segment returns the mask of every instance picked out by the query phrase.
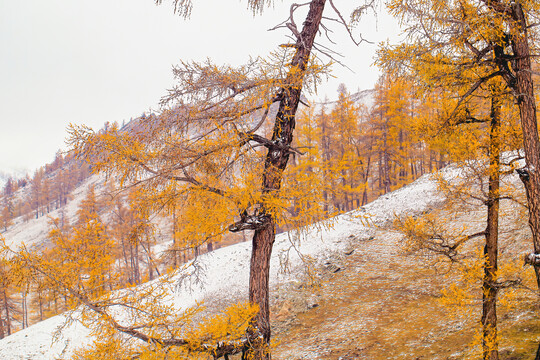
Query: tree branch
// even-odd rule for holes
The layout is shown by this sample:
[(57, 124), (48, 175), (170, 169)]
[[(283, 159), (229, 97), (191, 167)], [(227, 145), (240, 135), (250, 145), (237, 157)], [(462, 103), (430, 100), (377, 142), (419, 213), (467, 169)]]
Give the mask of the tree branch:
[(130, 156), (130, 160), (138, 164), (142, 168), (146, 171), (159, 177), (162, 177), (169, 180), (173, 180), (181, 182), (185, 182), (190, 183), (194, 185), (203, 189), (222, 196), (226, 196), (226, 192), (220, 189), (203, 184), (194, 178), (188, 175), (184, 167), (184, 177), (169, 174), (164, 172), (160, 172), (152, 169), (134, 156)]
[(497, 76), (501, 75), (501, 71), (496, 71), (486, 76), (482, 77), (476, 81), (470, 89), (462, 96), (460, 98), (457, 104), (454, 108), (452, 112), (444, 123), (440, 128), (439, 132), (449, 124), (451, 120), (457, 113), (460, 107), (471, 95), (483, 84), (489, 80)]

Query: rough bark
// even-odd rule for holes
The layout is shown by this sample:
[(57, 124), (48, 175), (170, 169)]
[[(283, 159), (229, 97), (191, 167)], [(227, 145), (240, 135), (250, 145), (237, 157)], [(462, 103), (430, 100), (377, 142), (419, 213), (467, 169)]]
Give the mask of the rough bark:
[[(536, 254), (540, 254), (540, 171), (540, 144), (537, 124), (536, 107), (532, 77), (531, 56), (527, 26), (527, 20), (520, 2), (512, 2), (510, 8), (500, 1), (484, 0), (485, 3), (501, 15), (507, 17), (510, 24), (510, 43), (512, 50), (512, 63), (510, 68), (508, 61), (508, 56), (504, 54), (501, 46), (499, 52), (495, 51), (496, 60), (507, 84), (513, 91), (517, 101), (520, 112), (521, 126), (523, 135), (526, 167), (519, 172), (520, 177), (524, 184), (526, 191), (529, 210), (529, 225), (532, 235), (534, 250)], [(540, 289), (540, 266), (534, 266), (538, 286)]]
[[(528, 176), (521, 177), (524, 183), (526, 190), (529, 209), (529, 224), (532, 234), (534, 249), (535, 253), (540, 254), (540, 145), (537, 125), (536, 106), (532, 76), (531, 57), (528, 41), (528, 37), (526, 19), (520, 3), (517, 2), (512, 5), (512, 16), (517, 24), (520, 28), (519, 36), (514, 36), (512, 40), (512, 48), (515, 57), (515, 61), (513, 65), (515, 69), (515, 91), (517, 95), (517, 100), (520, 112), (522, 132), (523, 132), (525, 157)], [(534, 266), (537, 279), (537, 283), (540, 289), (540, 267)]]
[(484, 250), (485, 261), (484, 266), (483, 287), (482, 285), (483, 295), (482, 318), (483, 334), (483, 360), (498, 360), (497, 320), (496, 307), (497, 292), (496, 281), (497, 281), (496, 274), (498, 267), (498, 239), (499, 205), (500, 169), (500, 121), (501, 103), (500, 98), (495, 89), (492, 93), (491, 119), (490, 126), (489, 169), (489, 185), (487, 205), (487, 216), (486, 239)]
[[(279, 191), (281, 186), (282, 176), (289, 160), (290, 152), (286, 150), (292, 143), (295, 126), (295, 116), (299, 103), (303, 79), (316, 34), (319, 28), (326, 0), (313, 0), (310, 4), (309, 11), (303, 25), (303, 28), (296, 43), (296, 52), (291, 62), (291, 67), (285, 81), (286, 86), (281, 89), (281, 99), (274, 126), (272, 141), (276, 146), (268, 149), (263, 172), (262, 185), (263, 193), (274, 194)], [(256, 360), (261, 359), (270, 359), (270, 354), (260, 349), (269, 345), (270, 336), (269, 291), (268, 285), (270, 265), (270, 259), (275, 238), (275, 223), (271, 214), (263, 207), (260, 211), (266, 218), (264, 225), (255, 231), (252, 241), (253, 246), (250, 269), (249, 294), (249, 302), (259, 305), (259, 312), (254, 321), (249, 335), (255, 343), (253, 347), (246, 350), (244, 357)], [(263, 340), (261, 345), (257, 339)]]
[(275, 236), (275, 223), (271, 220), (262, 228), (256, 230), (252, 240), (252, 254), (250, 266), (249, 291), (249, 302), (259, 305), (259, 311), (250, 330), (249, 336), (252, 346), (246, 350), (242, 359), (270, 359), (270, 355), (268, 346), (271, 335), (270, 322), (269, 291), (270, 260)]

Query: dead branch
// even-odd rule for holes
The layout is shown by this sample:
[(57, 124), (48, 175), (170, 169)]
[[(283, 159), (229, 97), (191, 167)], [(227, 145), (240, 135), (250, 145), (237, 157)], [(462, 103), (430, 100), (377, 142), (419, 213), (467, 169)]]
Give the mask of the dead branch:
[(344, 19), (342, 15), (335, 5), (333, 1), (334, 0), (329, 0), (329, 2), (332, 8), (337, 15), (339, 19), (339, 23), (341, 23), (345, 28), (350, 38), (356, 46), (359, 46), (362, 42), (366, 42), (371, 44), (375, 44), (372, 42), (367, 40), (360, 36), (360, 40), (358, 41), (355, 39), (350, 27)]
[(241, 220), (229, 226), (229, 232), (238, 232), (246, 230), (256, 230), (261, 228), (267, 225), (270, 220), (270, 216), (266, 214), (250, 215), (247, 214), (247, 211), (244, 211), (241, 215)]

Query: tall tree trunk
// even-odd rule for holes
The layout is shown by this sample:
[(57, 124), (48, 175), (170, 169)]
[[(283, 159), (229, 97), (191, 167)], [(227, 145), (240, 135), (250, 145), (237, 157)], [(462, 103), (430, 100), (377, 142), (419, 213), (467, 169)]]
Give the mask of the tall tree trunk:
[(255, 231), (252, 241), (252, 255), (250, 265), (249, 292), (249, 301), (258, 305), (259, 309), (253, 328), (250, 335), (255, 339), (258, 335), (262, 335), (262, 344), (255, 341), (253, 349), (248, 349), (245, 355), (245, 359), (270, 359), (269, 344), (271, 335), (270, 322), (269, 291), (269, 284), (270, 262), (272, 250), (275, 238), (275, 225), (272, 219), (266, 226)]
[[(40, 321), (43, 321), (44, 319), (43, 309), (43, 305), (42, 290), (40, 289), (38, 289), (38, 295), (39, 313), (39, 317)], [(66, 302), (67, 304), (67, 301)]]
[[(535, 254), (540, 254), (540, 145), (537, 125), (536, 106), (533, 86), (530, 48), (528, 42), (527, 29), (525, 17), (520, 3), (517, 2), (512, 5), (514, 18), (521, 28), (521, 36), (516, 36), (512, 42), (512, 46), (515, 57), (516, 87), (517, 98), (520, 114), (524, 143), (526, 166), (528, 170), (528, 177), (520, 177), (524, 180), (529, 208), (529, 225), (531, 229)], [(540, 267), (535, 265), (537, 283), (540, 289)]]
[[(295, 117), (301, 94), (303, 79), (315, 37), (318, 31), (326, 0), (312, 0), (300, 36), (297, 40), (295, 54), (291, 62), (290, 69), (285, 81), (286, 87), (281, 89), (282, 96), (275, 121), (272, 142), (277, 145), (268, 149), (262, 177), (262, 185), (263, 193), (275, 195), (280, 190), (283, 173), (287, 165), (290, 153), (288, 149), (292, 142), (295, 125)], [(250, 268), (249, 295), (249, 302), (259, 305), (259, 311), (253, 323), (249, 334), (255, 345), (245, 351), (244, 358), (256, 360), (263, 359), (271, 359), (268, 351), (271, 334), (270, 325), (269, 302), (269, 288), (268, 284), (272, 249), (275, 238), (275, 223), (272, 215), (263, 207), (260, 212), (266, 219), (263, 226), (255, 230), (252, 242), (252, 254)], [(262, 338), (262, 342), (257, 340)]]
[(172, 230), (173, 232), (173, 269), (177, 269), (179, 265), (178, 260), (178, 254), (177, 233), (177, 226), (176, 211), (176, 207), (174, 203), (172, 213), (173, 219), (172, 217), (173, 226)]
[[(532, 76), (531, 53), (528, 41), (527, 20), (520, 1), (511, 2), (510, 6), (505, 2), (493, 0), (482, 0), (501, 16), (505, 16), (510, 28), (510, 44), (513, 52), (511, 68), (508, 63), (508, 56), (500, 45), (495, 46), (495, 54), (498, 65), (508, 86), (513, 90), (519, 107), (524, 146), (526, 167), (519, 172), (521, 179), (525, 186), (529, 211), (529, 225), (532, 234), (534, 253), (540, 255), (540, 144), (537, 124), (536, 107)], [(538, 286), (540, 290), (540, 267), (533, 262)]]
[(9, 307), (9, 303), (6, 289), (3, 289), (3, 299), (5, 310), (6, 317), (5, 320), (7, 332), (7, 335), (11, 335), (11, 316)]
[[(327, 179), (328, 168), (330, 165), (330, 158), (329, 141), (327, 118), (323, 108), (321, 111), (321, 121), (320, 125), (321, 131), (322, 155), (322, 167), (324, 170), (324, 175)], [(324, 207), (324, 213), (327, 214), (328, 212), (329, 204), (327, 187), (325, 186), (323, 191)]]
[(489, 164), (489, 187), (487, 204), (488, 210), (487, 218), (486, 239), (484, 250), (485, 261), (484, 265), (483, 289), (482, 323), (483, 329), (483, 360), (498, 360), (497, 318), (496, 311), (497, 287), (496, 287), (498, 263), (498, 233), (499, 211), (500, 161), (500, 123), (501, 101), (498, 89), (492, 89), (492, 99), (490, 133)]
[[(27, 302), (27, 293), (24, 289), (23, 291), (22, 289), (21, 294), (22, 318), (22, 324), (21, 322), (22, 329), (26, 329), (24, 328), (28, 327), (28, 322), (27, 317), (28, 319)], [(58, 312), (59, 311), (55, 312), (58, 313)]]

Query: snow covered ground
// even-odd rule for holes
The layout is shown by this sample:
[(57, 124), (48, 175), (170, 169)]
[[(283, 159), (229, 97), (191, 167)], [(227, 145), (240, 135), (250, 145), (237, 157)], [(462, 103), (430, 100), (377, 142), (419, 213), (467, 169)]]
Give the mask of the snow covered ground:
[[(92, 175), (70, 194), (71, 200), (68, 201), (67, 205), (60, 209), (53, 210), (45, 216), (41, 216), (37, 219), (33, 218), (26, 223), (21, 216), (13, 220), (13, 225), (9, 227), (7, 231), (2, 233), (7, 245), (13, 248), (17, 248), (18, 246), (23, 244), (28, 247), (41, 244), (46, 240), (49, 229), (49, 222), (54, 218), (58, 218), (62, 217), (62, 212), (67, 219), (74, 220), (76, 217), (76, 213), (80, 203), (86, 196), (89, 186), (94, 185), (97, 189), (103, 185), (105, 178), (99, 175)], [(29, 187), (26, 187), (19, 196), (28, 196)]]
[[(358, 210), (335, 217), (328, 226), (312, 226), (300, 236), (289, 233), (279, 234), (276, 239), (271, 265), (271, 288), (296, 280), (303, 272), (303, 258), (307, 256), (322, 263), (332, 252), (344, 250), (349, 244), (347, 240), (350, 236), (367, 236), (373, 231), (372, 226), (380, 226), (392, 220), (395, 215), (421, 213), (443, 201), (432, 176), (425, 175), (411, 184), (391, 193), (387, 194)], [(247, 298), (250, 254), (251, 242), (245, 242), (213, 251), (198, 258), (198, 263), (204, 271), (201, 275), (202, 283), (192, 284), (189, 291), (186, 286), (178, 286), (175, 302), (178, 307), (186, 308), (206, 299), (217, 297), (226, 300), (232, 298)], [(59, 315), (39, 323), (0, 340), (0, 359), (55, 359), (68, 358), (74, 349), (91, 341), (90, 330), (77, 322), (72, 323), (61, 330), (58, 338), (54, 342), (53, 334), (65, 321), (65, 316)], [(288, 272), (283, 272), (281, 264), (286, 256), (288, 260)], [(444, 172), (445, 177), (455, 176), (455, 170), (447, 168)], [(27, 238), (21, 228), (16, 232), (19, 239)], [(182, 272), (177, 277), (182, 278)], [(191, 271), (191, 267), (185, 271)]]

